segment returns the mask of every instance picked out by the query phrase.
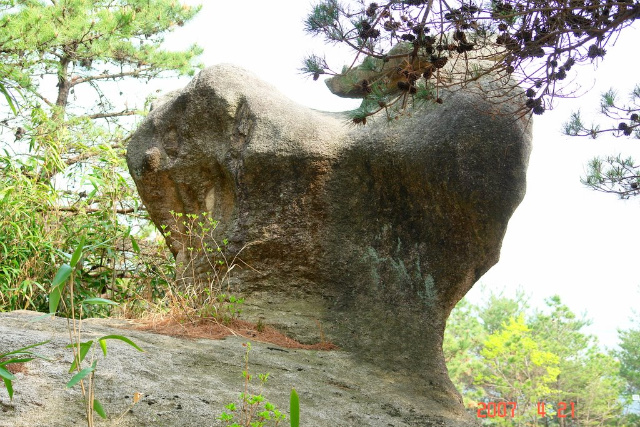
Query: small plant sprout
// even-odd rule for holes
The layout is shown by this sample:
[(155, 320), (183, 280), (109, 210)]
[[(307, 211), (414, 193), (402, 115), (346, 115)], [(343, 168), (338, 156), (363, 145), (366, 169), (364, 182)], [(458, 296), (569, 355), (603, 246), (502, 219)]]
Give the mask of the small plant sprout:
[(249, 371), (249, 353), (252, 345), (248, 342), (243, 344), (245, 348), (245, 366), (242, 373), (244, 380), (244, 390), (239, 396), (239, 404), (234, 403), (230, 403), (225, 406), (226, 411), (221, 414), (219, 418), (227, 427), (255, 427), (278, 426), (280, 422), (286, 418), (286, 415), (280, 412), (275, 405), (266, 400), (262, 394), (262, 390), (268, 380), (269, 374), (258, 374), (258, 379), (261, 381), (256, 394), (250, 392), (251, 385), (253, 378)]
[(186, 254), (186, 260), (176, 265), (176, 279), (166, 281), (175, 285), (168, 288), (167, 297), (171, 307), (178, 308), (182, 316), (194, 322), (204, 319), (209, 319), (227, 326), (239, 317), (244, 299), (230, 294), (230, 275), (240, 261), (237, 255), (229, 256), (228, 239), (220, 239), (216, 231), (219, 222), (213, 219), (207, 211), (197, 214), (187, 214), (171, 211), (173, 223), (161, 226), (163, 235), (180, 252)]
[[(85, 239), (83, 237), (70, 259), (70, 263), (61, 265), (52, 282), (52, 289), (49, 295), (50, 307), (50, 314), (56, 314), (60, 302), (64, 303), (63, 297), (66, 287), (71, 305), (72, 320), (67, 320), (71, 343), (67, 347), (73, 350), (73, 360), (70, 367), (69, 372), (74, 374), (65, 387), (70, 388), (78, 384), (80, 385), (85, 403), (86, 418), (88, 427), (94, 427), (94, 420), (93, 415), (94, 411), (103, 418), (107, 418), (106, 410), (95, 396), (95, 375), (98, 361), (95, 355), (95, 343), (99, 345), (105, 358), (107, 354), (107, 340), (119, 340), (141, 352), (144, 351), (130, 339), (120, 335), (108, 335), (100, 337), (96, 340), (82, 341), (81, 336), (81, 329), (83, 309), (83, 305), (96, 304), (118, 305), (114, 301), (102, 298), (89, 298), (82, 301), (77, 308), (78, 313), (76, 318), (76, 308), (74, 304), (74, 272), (83, 252)], [(91, 354), (89, 359), (85, 362), (86, 357), (91, 349)]]

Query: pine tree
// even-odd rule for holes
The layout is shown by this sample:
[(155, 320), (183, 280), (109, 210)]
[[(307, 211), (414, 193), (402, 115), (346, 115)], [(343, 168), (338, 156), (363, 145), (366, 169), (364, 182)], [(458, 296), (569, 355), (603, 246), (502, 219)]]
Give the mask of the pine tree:
[(145, 225), (132, 219), (140, 214), (124, 159), (125, 145), (136, 115), (144, 114), (144, 109), (125, 103), (118, 85), (130, 81), (142, 83), (163, 76), (192, 75), (199, 65), (194, 62), (203, 49), (195, 45), (185, 51), (171, 52), (161, 47), (165, 35), (193, 18), (201, 8), (186, 6), (175, 0), (0, 0), (0, 80), (8, 105), (15, 107), (17, 115), (10, 113), (0, 124), (9, 130), (13, 138), (0, 141), (4, 154), (0, 156), (0, 179), (4, 187), (0, 239), (2, 246), (0, 288), (13, 290), (4, 293), (0, 306), (27, 308), (42, 308), (45, 285), (57, 263), (64, 261), (64, 253), (69, 253), (83, 234), (92, 250), (85, 258), (82, 283), (86, 284), (85, 293), (93, 295), (116, 291), (118, 280), (131, 274), (132, 235), (131, 227)]
[[(579, 111), (572, 114), (570, 120), (563, 126), (565, 135), (596, 138), (602, 134), (611, 134), (617, 137), (627, 137), (640, 139), (640, 84), (629, 93), (629, 103), (621, 103), (619, 95), (613, 88), (601, 95), (600, 109), (601, 115), (608, 119), (610, 123), (607, 127), (596, 123), (588, 126), (584, 123)], [(587, 175), (582, 180), (583, 184), (595, 190), (607, 193), (613, 193), (624, 199), (640, 195), (640, 165), (632, 157), (615, 156), (597, 157), (591, 160), (587, 166)]]
[[(534, 425), (573, 426), (634, 425), (615, 423), (624, 421), (622, 400), (625, 382), (624, 375), (632, 385), (637, 338), (633, 330), (621, 332), (623, 350), (617, 354), (620, 363), (613, 356), (600, 350), (595, 339), (581, 331), (590, 321), (578, 317), (556, 296), (547, 298), (547, 310), (537, 310), (527, 316), (524, 296), (520, 292), (514, 299), (490, 294), (481, 308), (462, 301), (452, 312), (445, 331), (443, 348), (451, 376), (472, 414), (483, 416), (485, 425), (524, 426)], [(502, 413), (495, 412), (500, 404)]]
[(621, 366), (620, 372), (623, 378), (627, 381), (629, 391), (634, 394), (640, 394), (640, 316), (637, 317), (635, 327), (625, 330), (618, 331), (620, 342), (620, 350), (616, 353), (620, 360)]
[(572, 95), (571, 75), (576, 64), (596, 62), (606, 55), (606, 47), (619, 31), (632, 24), (640, 15), (640, 2), (632, 0), (613, 1), (567, 0), (544, 1), (540, 0), (443, 1), (425, 0), (387, 0), (379, 2), (320, 0), (305, 21), (306, 31), (311, 35), (324, 37), (326, 43), (339, 44), (352, 48), (354, 59), (340, 71), (333, 70), (323, 56), (313, 54), (304, 60), (303, 71), (317, 79), (322, 75), (334, 75), (327, 83), (333, 93), (341, 96), (365, 98), (365, 103), (353, 114), (354, 123), (366, 123), (366, 117), (393, 106), (405, 109), (409, 100), (426, 99), (441, 103), (439, 91), (444, 88), (459, 88), (484, 76), (490, 76), (492, 81), (509, 84), (509, 76), (526, 90), (527, 100), (521, 112), (541, 114), (550, 107), (552, 98)]

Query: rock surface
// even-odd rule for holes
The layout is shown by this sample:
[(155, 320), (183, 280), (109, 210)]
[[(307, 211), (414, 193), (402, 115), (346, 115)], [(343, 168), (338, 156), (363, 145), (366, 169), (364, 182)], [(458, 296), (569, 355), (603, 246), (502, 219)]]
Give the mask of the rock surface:
[[(206, 212), (221, 221), (215, 239), (229, 239), (229, 249), (252, 268), (236, 269), (235, 290), (248, 295), (249, 315), (277, 326), (302, 341), (313, 341), (324, 335), (362, 363), (373, 364), (392, 380), (397, 392), (412, 395), (412, 403), (435, 419), (446, 419), (446, 425), (473, 424), (462, 408), (460, 396), (449, 380), (441, 348), (444, 328), (451, 309), (497, 260), (508, 220), (524, 195), (526, 170), (530, 148), (530, 130), (527, 119), (517, 119), (513, 112), (521, 102), (517, 94), (487, 100), (483, 93), (495, 93), (487, 82), (456, 93), (441, 93), (444, 105), (428, 105), (393, 123), (380, 116), (363, 127), (348, 126), (345, 116), (318, 112), (294, 104), (255, 76), (237, 67), (222, 65), (205, 69), (186, 87), (157, 105), (130, 140), (127, 162), (142, 199), (156, 225), (172, 225), (171, 211), (196, 214)], [(174, 233), (167, 240), (178, 262), (203, 275), (207, 269), (207, 259), (189, 257), (188, 244)]]
[[(127, 336), (146, 351), (141, 353), (118, 341), (109, 341), (106, 359), (98, 349), (96, 398), (102, 403), (109, 417), (106, 421), (96, 416), (96, 426), (143, 427), (203, 427), (224, 425), (218, 418), (227, 403), (235, 402), (243, 389), (244, 339), (236, 337), (215, 341), (204, 339), (185, 339), (126, 329), (132, 326), (127, 321), (108, 319), (90, 319), (83, 324), (84, 340), (95, 339), (104, 335), (117, 334)], [(372, 365), (360, 363), (346, 351), (316, 351), (279, 348), (274, 345), (254, 342), (250, 354), (250, 373), (271, 373), (262, 395), (288, 414), (289, 393), (293, 386), (299, 392), (301, 406), (301, 425), (309, 427), (377, 427), (444, 426), (446, 421), (428, 415), (416, 402), (411, 392), (394, 387), (395, 377)], [(79, 385), (67, 390), (65, 384), (72, 378), (68, 371), (72, 359), (66, 319), (42, 318), (40, 313), (23, 311), (0, 314), (0, 353), (50, 339), (48, 344), (37, 348), (37, 352), (49, 360), (36, 360), (26, 364), (26, 369), (16, 374), (14, 400), (10, 401), (5, 389), (0, 385), (0, 427), (65, 427), (86, 425)], [(127, 413), (136, 392), (145, 396)], [(124, 411), (124, 417), (115, 422)]]

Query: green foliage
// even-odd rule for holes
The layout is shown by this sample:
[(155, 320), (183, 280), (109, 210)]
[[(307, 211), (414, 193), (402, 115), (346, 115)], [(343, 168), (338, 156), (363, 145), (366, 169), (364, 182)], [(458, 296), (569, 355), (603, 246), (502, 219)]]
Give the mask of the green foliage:
[(594, 138), (603, 133), (610, 133), (617, 137), (624, 136), (631, 136), (635, 138), (640, 138), (640, 121), (639, 117), (640, 109), (640, 85), (637, 85), (629, 94), (627, 103), (620, 102), (620, 97), (615, 89), (611, 89), (601, 94), (600, 105), (600, 114), (611, 121), (611, 125), (607, 127), (595, 124), (588, 127), (582, 123), (580, 112), (573, 112), (569, 122), (565, 124), (565, 134), (573, 136), (587, 136)]
[(310, 55), (304, 59), (303, 66), (300, 71), (304, 73), (310, 74), (316, 81), (322, 73), (323, 75), (328, 68), (328, 66), (325, 59), (319, 56), (315, 55)]
[(501, 294), (497, 295), (491, 293), (488, 297), (487, 303), (480, 309), (479, 316), (483, 323), (486, 330), (491, 334), (498, 332), (505, 326), (503, 325), (512, 318), (518, 318), (525, 312), (528, 307), (527, 296), (520, 290), (518, 290), (515, 299), (505, 297)]
[[(239, 317), (242, 311), (241, 307), (245, 300), (244, 298), (239, 298), (233, 295), (229, 295), (222, 293), (217, 295), (211, 304), (203, 308), (201, 312), (201, 316), (211, 315), (215, 320), (227, 325)], [(210, 313), (206, 312), (210, 309)]]
[(598, 426), (620, 416), (622, 409), (620, 398), (622, 394), (624, 382), (619, 375), (619, 364), (611, 354), (606, 354), (599, 350), (595, 338), (582, 332), (582, 329), (591, 324), (589, 320), (577, 317), (556, 295), (546, 299), (548, 314), (537, 310), (529, 323), (535, 332), (536, 339), (540, 342), (542, 347), (558, 355), (560, 361), (559, 366), (561, 373), (556, 380), (555, 387), (559, 390), (555, 398), (557, 402), (579, 402), (579, 409), (577, 417), (584, 426)]
[[(5, 81), (0, 80), (0, 93), (4, 96), (8, 106), (9, 106), (14, 115), (17, 115), (17, 110), (15, 100), (12, 94), (4, 82)], [(5, 74), (0, 71), (0, 75)]]
[[(82, 315), (87, 305), (118, 305), (114, 302), (103, 298), (88, 298), (80, 303), (77, 307), (73, 304), (70, 308), (72, 320), (69, 324), (69, 332), (72, 342), (67, 346), (73, 350), (73, 359), (69, 369), (70, 373), (75, 373), (66, 385), (68, 389), (80, 383), (85, 404), (86, 418), (88, 427), (93, 427), (94, 423), (93, 418), (94, 411), (101, 417), (107, 419), (106, 410), (95, 396), (95, 376), (98, 361), (94, 351), (96, 342), (101, 349), (104, 357), (107, 357), (107, 340), (116, 340), (126, 343), (140, 352), (144, 351), (129, 338), (115, 334), (103, 336), (95, 340), (82, 341), (81, 336), (81, 329)], [(75, 283), (73, 274), (85, 250), (85, 241), (83, 237), (71, 256), (70, 263), (61, 265), (51, 283), (51, 291), (49, 295), (50, 303), (50, 313), (55, 314), (58, 309), (58, 305), (65, 291), (69, 293), (69, 301), (74, 302)], [(91, 356), (87, 362), (86, 358), (91, 350)]]
[(22, 0), (1, 0), (0, 8), (6, 9), (0, 18), (3, 37), (0, 43), (3, 51), (5, 71), (10, 79), (26, 89), (35, 90), (40, 86), (34, 78), (35, 73), (55, 74), (62, 77), (71, 63), (78, 79), (106, 80), (92, 70), (121, 65), (131, 69), (123, 72), (136, 77), (153, 78), (163, 71), (172, 70), (188, 75), (194, 71), (190, 61), (202, 51), (196, 45), (186, 52), (169, 52), (162, 49), (163, 34), (193, 18), (200, 8), (191, 8), (166, 0), (72, 0), (50, 3)]
[[(251, 390), (254, 377), (249, 371), (249, 353), (252, 345), (248, 342), (243, 344), (245, 348), (245, 366), (242, 375), (244, 379), (244, 390), (239, 397), (239, 404), (234, 403), (230, 403), (224, 407), (229, 412), (223, 412), (218, 418), (230, 427), (260, 427), (272, 425), (277, 426), (280, 422), (286, 418), (286, 415), (279, 411), (272, 403), (268, 402), (262, 394), (262, 390), (268, 380), (269, 374), (257, 374), (260, 382), (257, 391), (253, 392)], [(292, 390), (291, 399), (291, 407), (293, 408), (297, 401), (297, 393)], [(293, 420), (292, 427), (294, 427)]]
[(551, 352), (542, 350), (539, 345), (533, 338), (532, 330), (525, 324), (524, 315), (520, 315), (517, 319), (511, 318), (500, 331), (496, 331), (488, 337), (480, 354), (486, 360), (485, 371), (475, 378), (475, 382), (483, 387), (491, 400), (502, 400), (517, 402), (519, 410), (514, 419), (517, 423), (523, 420), (534, 420), (537, 416), (537, 408), (536, 403), (554, 397), (558, 390), (553, 387), (557, 377), (560, 373), (558, 356)]
[[(307, 32), (314, 35), (319, 35), (325, 33), (328, 41), (336, 41), (341, 39), (335, 36), (340, 33), (334, 27), (334, 23), (340, 18), (340, 4), (335, 0), (326, 0), (313, 7), (312, 11), (304, 22), (304, 27)], [(335, 31), (326, 32), (326, 28), (334, 28)]]
[[(577, 391), (572, 394), (580, 404), (580, 410), (577, 416), (583, 426), (601, 426), (620, 417), (623, 409), (622, 394), (624, 390), (624, 380), (619, 376), (620, 370), (620, 364), (610, 355), (602, 353), (595, 348), (589, 348), (587, 352), (582, 358), (582, 363), (579, 369), (566, 375), (575, 375), (567, 380), (573, 383), (571, 388)], [(568, 385), (564, 387), (570, 389)]]
[[(625, 104), (620, 102), (617, 92), (611, 89), (601, 95), (600, 108), (601, 115), (610, 120), (612, 125), (605, 126), (595, 123), (588, 126), (583, 122), (580, 111), (572, 113), (568, 122), (564, 123), (563, 130), (565, 134), (571, 136), (587, 136), (594, 139), (604, 133), (620, 137), (640, 138), (640, 85), (638, 85), (629, 93), (629, 102)], [(619, 195), (622, 199), (640, 195), (640, 166), (632, 157), (617, 156), (597, 157), (591, 160), (587, 166), (587, 175), (581, 179), (583, 184), (595, 190)]]
[(640, 316), (638, 316), (635, 323), (635, 327), (627, 330), (618, 330), (620, 342), (620, 349), (616, 354), (620, 361), (620, 375), (627, 381), (628, 387), (628, 391), (635, 394), (640, 394)]
[(550, 312), (548, 314), (541, 310), (536, 310), (533, 317), (530, 320), (531, 329), (535, 331), (536, 338), (539, 338), (546, 348), (558, 355), (563, 359), (568, 359), (585, 351), (591, 345), (595, 343), (594, 337), (584, 334), (581, 330), (591, 324), (591, 321), (583, 318), (579, 318), (563, 303), (558, 295), (554, 295), (545, 300), (547, 308)]
[[(453, 311), (448, 321), (443, 344), (443, 349), (451, 378), (463, 396), (465, 405), (473, 415), (477, 417), (478, 402), (516, 402), (515, 416), (488, 418), (483, 421), (487, 425), (539, 425), (542, 421), (538, 412), (538, 402), (544, 403), (549, 425), (558, 425), (557, 411), (562, 408), (558, 402), (577, 405), (574, 421), (580, 425), (591, 426), (615, 425), (626, 422), (622, 414), (625, 383), (623, 376), (625, 360), (637, 360), (639, 350), (636, 337), (631, 330), (620, 334), (623, 339), (622, 352), (616, 354), (620, 361), (598, 349), (596, 340), (582, 331), (590, 321), (577, 317), (556, 295), (546, 299), (546, 310), (536, 310), (528, 314), (526, 297), (519, 291), (514, 299), (489, 294), (483, 306), (474, 306), (463, 300)], [(631, 361), (628, 372), (638, 368)]]
[(633, 158), (619, 156), (609, 156), (602, 158), (598, 157), (591, 160), (587, 166), (587, 175), (580, 181), (585, 185), (597, 191), (616, 194), (621, 198), (625, 199), (640, 194), (640, 167)]
[[(126, 141), (135, 122), (130, 118), (143, 112), (117, 97), (114, 84), (126, 80), (146, 81), (164, 75), (191, 75), (200, 65), (193, 62), (203, 50), (195, 45), (184, 52), (168, 52), (161, 47), (165, 34), (192, 19), (199, 10), (171, 0), (66, 0), (59, 3), (21, 0), (0, 0), (0, 89), (14, 115), (0, 121), (4, 135), (14, 135), (16, 140), (0, 139), (0, 306), (0, 310), (29, 309), (48, 311), (46, 278), (54, 275), (56, 265), (68, 262), (71, 249), (78, 246), (80, 236), (85, 236), (89, 251), (74, 270), (78, 285), (74, 300), (63, 304), (65, 310), (87, 299), (108, 295), (116, 302), (132, 301), (138, 294), (159, 295), (158, 287), (165, 284), (152, 270), (166, 257), (138, 239), (137, 232), (149, 229), (148, 222), (140, 207), (124, 161)], [(111, 305), (86, 305), (88, 315), (108, 315), (112, 310)], [(14, 94), (22, 96), (19, 105)], [(140, 310), (128, 304), (127, 310)], [(161, 267), (167, 273), (171, 267)]]
[(463, 298), (452, 312), (447, 321), (447, 325), (443, 343), (443, 350), (450, 378), (457, 388), (462, 394), (465, 406), (472, 407), (483, 396), (483, 392), (474, 386), (474, 379), (476, 375), (484, 365), (482, 359), (479, 354), (487, 335), (488, 335), (478, 316), (478, 309)]
[(191, 321), (209, 319), (228, 325), (240, 315), (244, 299), (231, 294), (230, 278), (232, 272), (240, 261), (239, 256), (240, 252), (232, 255), (227, 250), (228, 240), (219, 239), (217, 229), (219, 222), (215, 220), (206, 212), (199, 214), (185, 214), (177, 212), (171, 212), (174, 223), (161, 226), (162, 231), (166, 239), (185, 256), (176, 264), (176, 280), (166, 277), (167, 286), (165, 300), (168, 307), (178, 309), (180, 313)]
[[(45, 293), (45, 280), (54, 270), (55, 260), (60, 259), (60, 254), (54, 242), (67, 239), (60, 233), (49, 216), (39, 214), (38, 209), (47, 209), (54, 197), (45, 183), (36, 182), (27, 176), (30, 162), (12, 160), (9, 155), (0, 156), (0, 231), (0, 295), (0, 309), (37, 309), (44, 312), (46, 304)], [(72, 236), (66, 236), (71, 241)]]

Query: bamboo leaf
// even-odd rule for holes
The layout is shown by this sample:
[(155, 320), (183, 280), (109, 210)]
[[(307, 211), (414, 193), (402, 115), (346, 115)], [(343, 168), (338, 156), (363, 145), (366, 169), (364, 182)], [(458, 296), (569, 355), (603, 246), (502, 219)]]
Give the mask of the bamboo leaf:
[(81, 257), (84, 247), (85, 243), (85, 236), (83, 236), (80, 242), (76, 248), (71, 258), (70, 265), (71, 267), (75, 267), (77, 263)]
[(51, 292), (49, 295), (49, 310), (50, 314), (55, 314), (61, 298), (61, 294), (60, 289), (59, 287), (55, 287)]
[(299, 427), (299, 398), (296, 390), (292, 388), (290, 398), (290, 427)]
[[(84, 359), (89, 350), (93, 344), (92, 340), (79, 344), (80, 349), (79, 358), (79, 362), (81, 363)], [(77, 369), (77, 364), (78, 360), (74, 359), (72, 363), (69, 371), (70, 373)], [(67, 346), (69, 348), (76, 347), (76, 344), (71, 344)]]
[(52, 282), (52, 290), (49, 296), (49, 310), (50, 314), (55, 314), (57, 310), (61, 297), (63, 285), (68, 278), (71, 274), (73, 270), (71, 266), (67, 264), (63, 264), (58, 270)]
[(95, 370), (98, 361), (94, 361), (92, 365), (92, 366), (83, 369), (75, 375), (72, 378), (67, 384), (66, 387), (69, 388), (73, 387), (75, 385)]
[(2, 363), (0, 363), (0, 366), (5, 366), (9, 364), (16, 363), (25, 363), (31, 361), (35, 359), (35, 357), (30, 357), (26, 358), (15, 358), (7, 360), (2, 361)]
[(109, 339), (116, 339), (124, 342), (135, 348), (137, 350), (141, 352), (145, 351), (142, 349), (131, 340), (130, 339), (123, 336), (117, 335), (108, 335), (100, 338), (99, 339), (100, 342), (105, 341), (105, 344), (103, 348), (103, 352), (104, 352), (106, 357), (106, 340)]
[(52, 287), (60, 286), (62, 284), (67, 280), (73, 270), (73, 269), (70, 265), (65, 263), (65, 264), (61, 265), (56, 274), (52, 282)]
[(8, 379), (4, 378), (3, 379), (4, 383), (9, 395), (10, 399), (11, 400), (12, 400), (14, 392), (13, 391), (12, 385), (12, 381)]
[(51, 340), (47, 340), (42, 342), (23, 347), (19, 349), (9, 352), (2, 354), (0, 354), (0, 357), (4, 357), (15, 354), (19, 354), (23, 353), (34, 354), (30, 352), (27, 352), (26, 350), (45, 344), (49, 342)]
[(104, 357), (108, 356), (107, 355), (107, 347), (106, 340), (100, 340), (98, 341), (103, 353)]
[(107, 414), (102, 405), (97, 399), (94, 399), (93, 404), (93, 408), (99, 416), (105, 419), (107, 418)]
[(15, 376), (10, 372), (2, 366), (0, 366), (0, 377), (1, 377), (5, 380), (10, 380), (8, 381), (15, 380)]
[(140, 248), (138, 244), (136, 239), (132, 236), (130, 236), (131, 241), (132, 243), (132, 247), (135, 253), (140, 253)]
[(97, 297), (92, 297), (94, 298), (88, 298), (82, 301), (83, 304), (88, 304), (107, 305), (119, 305), (118, 303), (111, 300)]
[(17, 115), (17, 110), (14, 103), (13, 99), (10, 93), (2, 82), (0, 82), (0, 91), (4, 96), (7, 102), (7, 103), (14, 114), (15, 115)]

